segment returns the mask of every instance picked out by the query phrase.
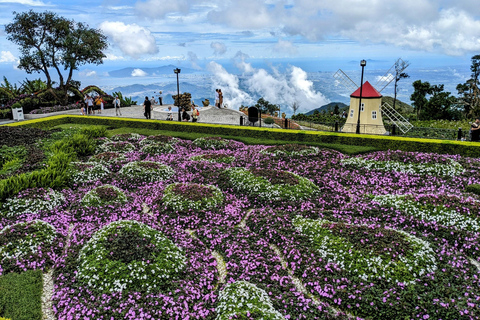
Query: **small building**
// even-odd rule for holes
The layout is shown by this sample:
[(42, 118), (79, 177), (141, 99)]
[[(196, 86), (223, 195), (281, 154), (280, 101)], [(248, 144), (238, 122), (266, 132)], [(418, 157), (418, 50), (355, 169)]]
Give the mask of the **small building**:
[[(367, 81), (363, 84), (360, 114), (360, 133), (365, 134), (385, 134), (386, 132), (383, 123), (381, 112), (382, 95)], [(360, 87), (350, 95), (350, 108), (347, 116), (347, 120), (342, 129), (342, 132), (352, 133), (356, 133), (357, 128), (359, 104), (360, 102)]]

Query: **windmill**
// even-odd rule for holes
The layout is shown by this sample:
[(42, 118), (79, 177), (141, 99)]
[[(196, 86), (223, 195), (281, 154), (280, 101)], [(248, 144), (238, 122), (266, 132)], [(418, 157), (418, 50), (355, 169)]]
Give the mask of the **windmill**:
[[(383, 123), (382, 115), (386, 117), (404, 133), (405, 133), (413, 127), (405, 118), (386, 102), (382, 102), (382, 97), (381, 92), (405, 70), (410, 65), (399, 58), (390, 69), (386, 72), (384, 76), (380, 77), (377, 83), (373, 86), (367, 81), (360, 87), (344, 72), (340, 69), (334, 74), (334, 78), (341, 83), (348, 89), (353, 92), (350, 96), (350, 108), (347, 116), (347, 120), (341, 132), (352, 132), (372, 134), (385, 134), (386, 132)], [(357, 131), (358, 119), (361, 125), (359, 132)], [(360, 116), (357, 115), (360, 108)]]

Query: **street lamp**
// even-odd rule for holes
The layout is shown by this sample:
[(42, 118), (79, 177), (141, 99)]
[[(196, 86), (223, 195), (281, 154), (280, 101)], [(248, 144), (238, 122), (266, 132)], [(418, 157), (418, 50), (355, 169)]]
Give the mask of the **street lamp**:
[(357, 123), (356, 134), (360, 134), (360, 118), (361, 106), (362, 96), (363, 82), (364, 68), (366, 65), (366, 60), (361, 60), (360, 65), (362, 68), (361, 79), (360, 94), (359, 103), (358, 118)]
[(177, 99), (178, 115), (178, 121), (181, 121), (181, 114), (179, 100), (179, 74), (181, 71), (181, 69), (175, 67), (174, 72), (177, 76)]

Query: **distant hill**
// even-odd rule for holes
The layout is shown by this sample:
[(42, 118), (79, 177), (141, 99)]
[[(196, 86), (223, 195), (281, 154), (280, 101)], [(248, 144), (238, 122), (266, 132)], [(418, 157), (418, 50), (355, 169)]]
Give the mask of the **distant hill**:
[[(123, 78), (128, 77), (135, 77), (131, 74), (133, 74), (135, 70), (139, 70), (143, 71), (146, 77), (151, 76), (166, 75), (166, 74), (170, 75), (174, 74), (173, 70), (177, 67), (173, 65), (166, 65), (168, 66), (163, 66), (152, 68), (140, 68), (130, 67), (117, 70), (110, 71), (108, 72), (111, 77)], [(181, 68), (181, 74), (189, 74), (198, 72), (197, 70), (189, 68)]]
[(322, 111), (329, 112), (334, 111), (335, 105), (338, 105), (340, 112), (349, 108), (349, 105), (347, 105), (341, 102), (333, 102), (328, 104), (312, 110), (304, 114), (307, 115), (313, 115), (317, 109), (320, 114)]
[[(406, 115), (414, 113), (414, 109), (412, 106), (397, 99), (395, 103), (395, 110), (396, 110), (403, 115)], [(387, 103), (391, 106), (393, 107), (393, 102), (394, 98), (390, 96), (383, 96), (382, 101), (382, 103), (386, 102)]]

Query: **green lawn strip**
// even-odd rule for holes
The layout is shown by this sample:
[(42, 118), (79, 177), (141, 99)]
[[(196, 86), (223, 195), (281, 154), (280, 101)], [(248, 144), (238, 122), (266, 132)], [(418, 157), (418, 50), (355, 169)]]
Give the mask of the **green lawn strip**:
[(39, 269), (33, 271), (27, 271), (20, 274), (14, 273), (10, 273), (0, 276), (0, 317), (4, 317), (8, 319), (17, 320), (42, 320), (42, 308), (41, 299), (43, 287), (42, 273)]

